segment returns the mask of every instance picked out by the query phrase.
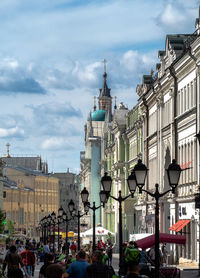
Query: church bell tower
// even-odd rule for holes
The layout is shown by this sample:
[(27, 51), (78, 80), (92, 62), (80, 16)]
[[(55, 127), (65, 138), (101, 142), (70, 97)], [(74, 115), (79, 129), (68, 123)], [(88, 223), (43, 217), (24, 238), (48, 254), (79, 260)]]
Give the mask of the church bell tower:
[(100, 90), (99, 99), (98, 97), (99, 110), (105, 110), (109, 114), (109, 118), (111, 119), (112, 111), (112, 98), (110, 94), (111, 89), (107, 87), (107, 79), (106, 66), (106, 62), (107, 62), (104, 58), (104, 72), (103, 76), (104, 80), (102, 88)]

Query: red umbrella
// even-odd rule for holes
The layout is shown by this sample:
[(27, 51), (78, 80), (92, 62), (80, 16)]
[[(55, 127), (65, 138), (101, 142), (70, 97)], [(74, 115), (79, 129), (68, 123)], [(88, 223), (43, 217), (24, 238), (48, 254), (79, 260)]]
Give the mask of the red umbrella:
[[(159, 242), (162, 243), (170, 243), (181, 244), (185, 244), (186, 240), (186, 237), (181, 235), (176, 235), (164, 233), (160, 233), (159, 236)], [(150, 248), (155, 245), (155, 235), (151, 235), (151, 236), (146, 237), (142, 239), (136, 241), (136, 243), (138, 246), (140, 248), (144, 250), (147, 250), (145, 249)]]

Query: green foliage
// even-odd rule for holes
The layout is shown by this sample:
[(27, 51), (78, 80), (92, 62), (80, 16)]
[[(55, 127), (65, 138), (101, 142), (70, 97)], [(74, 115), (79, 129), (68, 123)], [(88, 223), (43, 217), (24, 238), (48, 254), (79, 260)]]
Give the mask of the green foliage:
[(5, 220), (5, 216), (4, 212), (0, 209), (0, 233), (3, 233), (4, 232), (4, 228), (5, 224), (4, 226), (3, 222)]
[(7, 219), (7, 224), (6, 225), (8, 232), (9, 236), (12, 236), (14, 232), (14, 223), (9, 219)]
[(115, 239), (114, 235), (112, 235), (112, 234), (108, 232), (108, 235), (106, 237), (106, 241), (108, 241), (112, 243), (114, 243), (114, 239)]
[(6, 245), (8, 245), (9, 244), (11, 239), (10, 238), (9, 236), (7, 239), (6, 237)]

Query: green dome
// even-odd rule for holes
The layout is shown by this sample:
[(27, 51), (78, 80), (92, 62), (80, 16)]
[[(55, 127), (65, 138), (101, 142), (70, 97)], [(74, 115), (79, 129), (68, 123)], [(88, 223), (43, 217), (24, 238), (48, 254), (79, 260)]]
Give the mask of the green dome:
[(105, 120), (106, 112), (105, 110), (95, 110), (97, 111), (93, 111), (91, 114), (91, 120), (94, 121), (104, 121)]

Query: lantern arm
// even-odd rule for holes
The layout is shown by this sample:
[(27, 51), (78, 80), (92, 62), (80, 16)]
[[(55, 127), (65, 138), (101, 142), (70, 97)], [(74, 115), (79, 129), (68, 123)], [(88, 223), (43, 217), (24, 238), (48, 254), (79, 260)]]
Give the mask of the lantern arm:
[(153, 193), (147, 190), (143, 189), (140, 188), (140, 192), (144, 192), (151, 196), (151, 197), (155, 198), (155, 193)]
[(108, 196), (110, 197), (116, 201), (121, 202), (125, 201), (127, 198), (132, 197), (135, 195), (132, 193), (124, 197), (121, 196), (121, 193), (120, 193), (118, 198), (115, 197), (111, 195)]
[(69, 218), (67, 218), (67, 219), (63, 221), (65, 222), (69, 222), (75, 218), (73, 217)]
[(174, 192), (175, 188), (174, 189), (170, 189), (162, 193), (160, 193), (160, 197), (162, 197), (168, 193), (170, 192), (174, 193), (176, 192)]
[(79, 210), (78, 213), (79, 214), (74, 215), (70, 220), (74, 219), (75, 217), (80, 218), (84, 216), (85, 215), (87, 215), (87, 212), (86, 212), (82, 214), (81, 215)]
[[(87, 205), (86, 206), (92, 210), (94, 211), (100, 208), (101, 207), (103, 207), (103, 204), (99, 205), (100, 206), (95, 206), (95, 202), (93, 202), (93, 206)], [(109, 196), (110, 196), (110, 195), (109, 194)]]
[(158, 199), (162, 197), (170, 192), (172, 192), (174, 195), (175, 191), (175, 188), (170, 189), (162, 193), (159, 193), (157, 186), (156, 189), (155, 193), (153, 193), (147, 190), (143, 189), (141, 189), (141, 192), (145, 192), (146, 193), (152, 197), (156, 199)]

